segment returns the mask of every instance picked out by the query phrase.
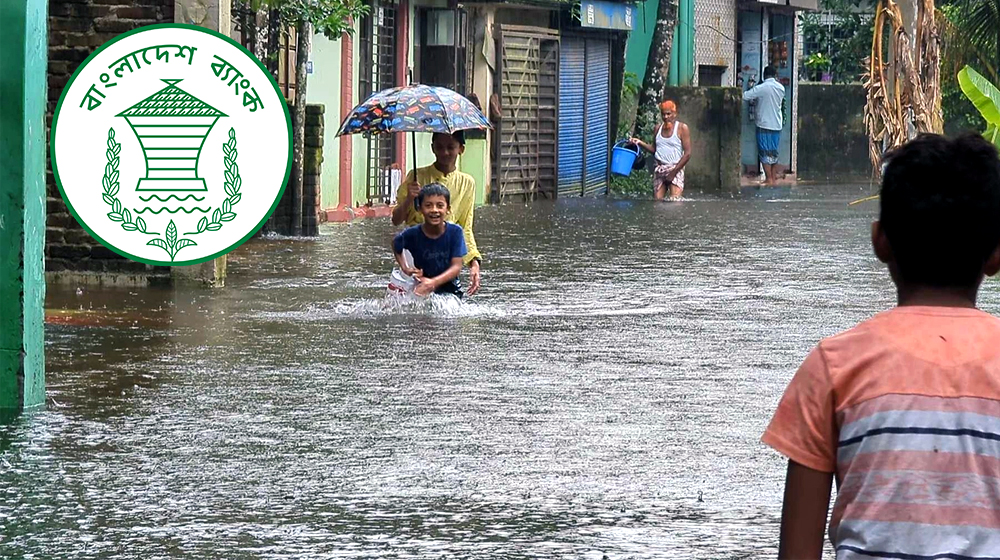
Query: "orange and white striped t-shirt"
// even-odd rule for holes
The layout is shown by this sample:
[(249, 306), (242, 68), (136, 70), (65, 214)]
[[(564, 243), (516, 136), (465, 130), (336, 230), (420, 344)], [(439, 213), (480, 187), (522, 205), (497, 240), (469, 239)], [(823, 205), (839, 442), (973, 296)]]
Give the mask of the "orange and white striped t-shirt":
[(946, 558), (952, 560), (1000, 558), (1000, 320), (976, 309), (913, 306), (886, 311), (841, 334), (825, 339), (810, 353), (790, 383), (762, 440), (800, 465), (835, 474), (838, 490), (828, 532), (838, 560), (884, 558), (915, 560)]

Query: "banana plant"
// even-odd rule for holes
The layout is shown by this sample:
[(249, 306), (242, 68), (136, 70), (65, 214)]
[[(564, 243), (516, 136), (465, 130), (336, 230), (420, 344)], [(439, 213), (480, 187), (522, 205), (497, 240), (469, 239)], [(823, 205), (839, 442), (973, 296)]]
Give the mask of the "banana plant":
[(983, 135), (996, 146), (1000, 147), (1000, 90), (986, 78), (969, 66), (965, 66), (958, 74), (958, 80), (960, 87), (965, 95), (975, 106), (988, 125)]

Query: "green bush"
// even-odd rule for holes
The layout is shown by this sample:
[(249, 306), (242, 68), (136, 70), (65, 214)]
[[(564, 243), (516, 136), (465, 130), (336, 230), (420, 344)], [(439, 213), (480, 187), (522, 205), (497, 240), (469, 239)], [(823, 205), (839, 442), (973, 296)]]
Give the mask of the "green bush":
[(636, 74), (629, 72), (625, 72), (623, 78), (618, 125), (617, 138), (625, 138), (631, 135), (631, 131), (635, 120), (636, 105), (638, 101), (639, 91), (641, 84)]
[(612, 174), (609, 186), (609, 193), (612, 197), (621, 198), (652, 198), (652, 176), (645, 168), (633, 171), (630, 176), (626, 177)]
[(955, 74), (942, 72), (941, 80), (942, 101), (941, 102), (945, 133), (950, 136), (969, 131), (983, 131), (986, 127), (986, 122), (974, 105), (964, 93), (960, 87)]
[(983, 135), (996, 146), (1000, 147), (1000, 90), (986, 78), (969, 66), (965, 66), (958, 74), (957, 80), (961, 89), (978, 111), (986, 125)]

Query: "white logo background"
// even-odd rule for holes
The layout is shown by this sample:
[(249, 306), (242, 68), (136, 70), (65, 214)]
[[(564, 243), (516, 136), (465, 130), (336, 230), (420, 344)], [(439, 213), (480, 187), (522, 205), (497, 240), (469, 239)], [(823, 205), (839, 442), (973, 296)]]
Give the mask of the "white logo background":
[[(284, 102), (270, 76), (243, 49), (211, 33), (195, 28), (170, 26), (141, 30), (110, 44), (78, 70), (64, 94), (52, 128), (53, 165), (65, 199), (85, 227), (107, 246), (139, 261), (171, 265), (194, 264), (232, 249), (268, 216), (285, 183), (290, 164), (290, 128)], [(148, 174), (142, 145), (124, 117), (115, 116), (168, 86), (164, 79), (179, 80), (175, 86), (226, 115), (217, 119), (204, 141), (197, 164), (197, 176), (206, 182), (205, 200), (195, 204), (199, 208), (211, 208), (211, 212), (141, 213), (149, 232), (158, 232), (157, 236), (122, 229), (122, 224), (107, 217), (113, 209), (102, 196), (109, 126), (115, 129), (115, 141), (121, 144), (117, 199), (134, 215), (150, 203), (141, 201), (135, 187)], [(235, 132), (241, 199), (231, 209), (237, 216), (216, 231), (197, 232), (201, 217), (213, 221), (212, 213), (226, 202), (224, 146), (232, 128)], [(197, 244), (180, 249), (173, 260), (162, 248), (147, 244), (153, 238), (165, 238), (169, 220), (175, 221), (178, 238), (188, 238)], [(256, 93), (260, 102), (245, 104), (245, 93)], [(233, 67), (220, 67), (217, 56)]]

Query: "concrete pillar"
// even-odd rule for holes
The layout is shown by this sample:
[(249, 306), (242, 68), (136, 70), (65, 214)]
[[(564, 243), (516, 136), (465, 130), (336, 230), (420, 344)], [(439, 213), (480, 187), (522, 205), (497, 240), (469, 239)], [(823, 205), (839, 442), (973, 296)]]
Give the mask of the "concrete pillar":
[[(227, 0), (175, 0), (174, 9), (175, 22), (196, 25), (217, 31), (226, 36), (231, 36), (231, 2)], [(172, 277), (174, 284), (197, 285), (212, 287), (223, 287), (225, 283), (227, 261), (225, 255), (212, 261), (190, 266), (176, 266), (171, 268)]]
[(793, 88), (791, 115), (791, 152), (790, 167), (796, 178), (800, 175), (798, 165), (798, 139), (799, 133), (798, 129), (799, 83), (800, 61), (802, 57), (802, 41), (801, 12), (796, 11), (794, 19), (792, 39), (793, 43), (793, 52), (788, 63), (792, 65), (792, 90)]
[(46, 151), (45, 112), (47, 96), (47, 2), (17, 2), (0, 2), (0, 19), (4, 26), (0, 41), (0, 109), (0, 202), (0, 410), (30, 409), (44, 404), (44, 302), (45, 296), (44, 251), (46, 219), (45, 155)]
[[(490, 115), (490, 101), (491, 95), (494, 91), (494, 83), (496, 58), (493, 46), (496, 9), (494, 5), (485, 4), (476, 7), (470, 17), (470, 24), (475, 26), (475, 41), (467, 48), (473, 48), (475, 52), (472, 71), (473, 75), (472, 83), (473, 91), (480, 100), (483, 112), (489, 119)], [(484, 150), (483, 185), (477, 185), (480, 191), (477, 195), (477, 202), (488, 200), (490, 195), (492, 182), (492, 164), (493, 144), (495, 140), (495, 129), (487, 131)], [(483, 51), (494, 55), (492, 60), (488, 61)], [(484, 49), (483, 41), (490, 41), (488, 48)]]
[(217, 31), (226, 36), (231, 36), (231, 2), (226, 0), (175, 0), (174, 18), (176, 23), (183, 23), (196, 25)]

